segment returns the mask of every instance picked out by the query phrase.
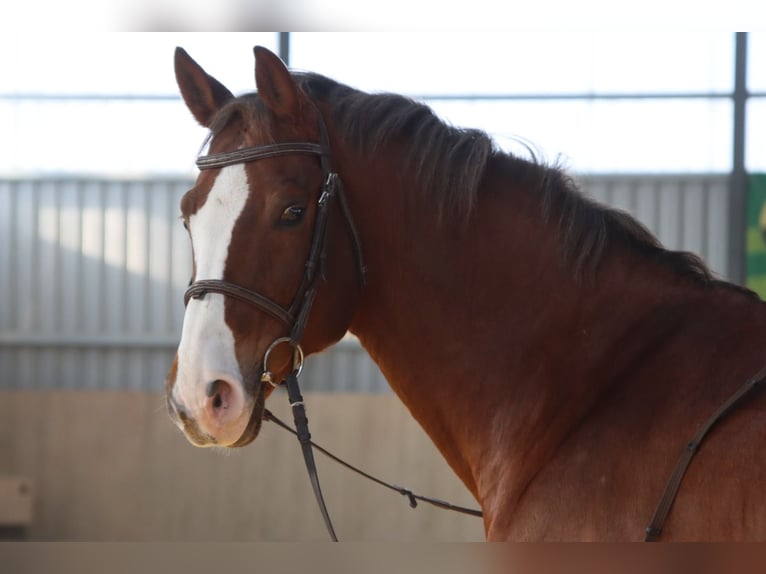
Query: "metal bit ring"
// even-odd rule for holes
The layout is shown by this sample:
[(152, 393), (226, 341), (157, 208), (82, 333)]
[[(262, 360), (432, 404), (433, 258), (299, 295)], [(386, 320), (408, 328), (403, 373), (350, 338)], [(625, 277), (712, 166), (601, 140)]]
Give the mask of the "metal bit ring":
[(272, 372), (268, 369), (268, 361), (272, 350), (281, 344), (285, 343), (289, 344), (294, 348), (293, 359), (293, 371), (297, 377), (300, 376), (303, 367), (304, 359), (304, 354), (301, 346), (293, 341), (288, 337), (282, 337), (273, 341), (267, 349), (264, 355), (263, 362), (263, 368), (264, 372), (261, 376), (261, 382), (268, 383), (274, 387), (278, 387), (280, 383), (274, 381)]

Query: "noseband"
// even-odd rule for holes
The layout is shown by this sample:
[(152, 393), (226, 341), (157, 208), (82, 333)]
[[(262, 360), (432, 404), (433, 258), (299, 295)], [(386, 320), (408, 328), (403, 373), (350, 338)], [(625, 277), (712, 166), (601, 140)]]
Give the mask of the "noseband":
[(335, 198), (338, 198), (353, 249), (360, 282), (363, 286), (365, 270), (359, 238), (351, 216), (338, 174), (332, 171), (330, 163), (330, 149), (325, 126), (320, 114), (318, 114), (320, 143), (302, 142), (267, 144), (239, 149), (234, 151), (202, 156), (196, 162), (200, 171), (256, 161), (262, 159), (286, 155), (314, 155), (319, 157), (324, 174), (324, 182), (320, 189), (314, 230), (309, 254), (305, 264), (303, 278), (290, 306), (286, 308), (261, 294), (241, 286), (221, 280), (201, 280), (191, 283), (184, 295), (185, 305), (192, 299), (199, 299), (210, 293), (219, 293), (252, 305), (284, 324), (289, 329), (289, 342), (296, 346), (301, 340), (316, 293), (316, 279), (318, 274), (325, 278), (326, 236), (330, 208)]

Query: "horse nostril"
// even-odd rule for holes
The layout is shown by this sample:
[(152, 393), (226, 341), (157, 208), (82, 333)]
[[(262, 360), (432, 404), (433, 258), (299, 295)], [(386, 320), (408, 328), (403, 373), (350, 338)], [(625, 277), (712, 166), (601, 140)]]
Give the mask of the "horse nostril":
[(208, 384), (206, 388), (206, 396), (213, 401), (209, 403), (215, 412), (223, 408), (228, 408), (228, 403), (231, 390), (229, 383), (221, 380), (217, 380)]

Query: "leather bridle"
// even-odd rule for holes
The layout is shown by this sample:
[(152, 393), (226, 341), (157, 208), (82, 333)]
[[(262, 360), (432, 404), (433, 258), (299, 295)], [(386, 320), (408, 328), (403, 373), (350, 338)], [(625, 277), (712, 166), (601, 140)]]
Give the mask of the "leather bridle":
[(239, 149), (234, 151), (202, 156), (196, 162), (200, 170), (213, 169), (285, 155), (315, 155), (319, 157), (324, 175), (324, 182), (320, 189), (314, 230), (310, 250), (304, 268), (303, 278), (289, 307), (285, 308), (266, 296), (241, 286), (223, 280), (208, 279), (191, 282), (184, 295), (185, 305), (192, 299), (199, 299), (210, 293), (219, 293), (253, 305), (284, 324), (289, 330), (289, 340), (294, 345), (299, 345), (316, 293), (316, 279), (318, 274), (325, 278), (325, 257), (326, 239), (330, 207), (337, 196), (352, 245), (360, 282), (363, 287), (365, 279), (365, 268), (358, 233), (352, 219), (338, 174), (332, 171), (330, 161), (330, 151), (326, 129), (318, 111), (320, 143), (302, 142), (267, 144)]
[[(221, 294), (250, 304), (284, 324), (288, 328), (289, 336), (275, 339), (264, 356), (261, 383), (276, 387), (285, 382), (304, 459), (315, 496), (329, 533), (333, 541), (337, 540), (320, 488), (303, 401), (298, 384), (303, 355), (300, 344), (316, 294), (318, 275), (326, 279), (325, 260), (326, 241), (330, 209), (334, 200), (338, 199), (353, 250), (360, 283), (363, 288), (365, 281), (365, 269), (359, 237), (352, 219), (339, 176), (331, 168), (328, 135), (322, 118), (317, 109), (320, 143), (300, 142), (267, 144), (243, 148), (233, 151), (207, 155), (198, 158), (197, 165), (200, 170), (213, 169), (286, 155), (315, 155), (320, 159), (324, 180), (319, 192), (313, 235), (301, 282), (290, 306), (286, 308), (264, 295), (241, 286), (222, 280), (207, 279), (191, 282), (184, 296), (185, 305), (192, 299), (201, 299), (209, 293)], [(290, 344), (294, 349), (294, 362), (293, 369), (284, 380), (275, 382), (267, 364), (269, 352), (279, 344)]]

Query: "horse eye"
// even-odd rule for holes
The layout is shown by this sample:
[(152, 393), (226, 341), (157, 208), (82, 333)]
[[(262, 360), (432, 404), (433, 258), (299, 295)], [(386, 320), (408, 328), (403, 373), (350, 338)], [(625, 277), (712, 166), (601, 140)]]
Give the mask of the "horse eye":
[(305, 211), (305, 209), (301, 207), (295, 206), (291, 206), (283, 211), (280, 219), (280, 223), (284, 225), (296, 225), (301, 221)]

